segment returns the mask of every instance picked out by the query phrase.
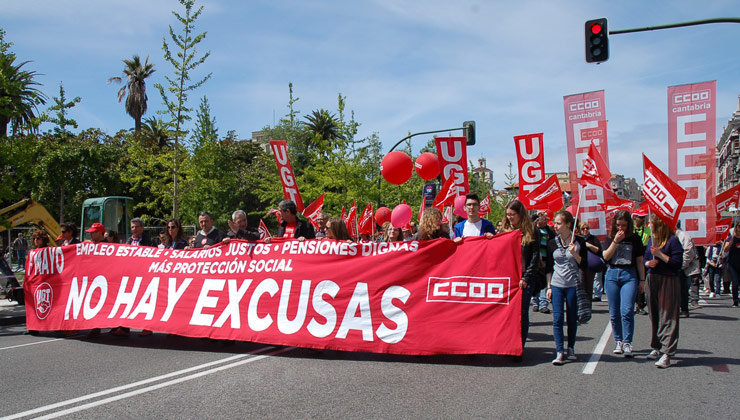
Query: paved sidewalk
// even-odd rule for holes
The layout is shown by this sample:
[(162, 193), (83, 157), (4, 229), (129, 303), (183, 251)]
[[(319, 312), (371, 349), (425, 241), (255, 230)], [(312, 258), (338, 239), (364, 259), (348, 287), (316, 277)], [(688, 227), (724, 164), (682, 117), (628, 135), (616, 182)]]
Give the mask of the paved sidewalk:
[(26, 313), (24, 305), (20, 305), (14, 301), (9, 301), (4, 298), (0, 300), (0, 326), (4, 326), (20, 324), (24, 324), (26, 321)]

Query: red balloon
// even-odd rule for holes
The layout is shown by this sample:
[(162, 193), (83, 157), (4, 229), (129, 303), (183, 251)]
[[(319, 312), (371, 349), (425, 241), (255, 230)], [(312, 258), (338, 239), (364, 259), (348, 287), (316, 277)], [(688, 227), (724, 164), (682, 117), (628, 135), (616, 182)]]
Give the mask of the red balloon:
[(409, 180), (412, 174), (413, 163), (409, 155), (401, 151), (392, 151), (383, 158), (381, 164), (381, 172), (386, 181), (395, 185), (399, 185), (404, 183)]
[(385, 207), (382, 207), (378, 208), (375, 214), (375, 220), (377, 224), (381, 226), (386, 222), (390, 222), (391, 220), (391, 211), (389, 208)]
[(437, 177), (440, 173), (440, 169), (439, 160), (437, 155), (429, 152), (422, 153), (417, 159), (414, 166), (417, 173), (422, 179), (426, 180), (430, 180)]

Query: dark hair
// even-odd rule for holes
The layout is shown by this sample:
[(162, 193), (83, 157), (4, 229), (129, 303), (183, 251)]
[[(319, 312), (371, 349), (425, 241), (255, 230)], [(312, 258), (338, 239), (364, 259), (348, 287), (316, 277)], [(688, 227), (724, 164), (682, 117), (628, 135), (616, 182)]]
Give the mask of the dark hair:
[(286, 210), (295, 215), (297, 214), (297, 208), (295, 203), (291, 200), (282, 200), (278, 205), (279, 209), (282, 210)]
[(183, 240), (185, 239), (184, 234), (181, 223), (178, 218), (173, 218), (168, 220), (167, 225), (171, 224), (169, 223), (174, 223), (177, 227), (177, 235), (173, 238), (170, 233), (170, 232), (167, 228), (166, 232), (169, 237), (170, 236), (171, 239), (173, 243), (179, 241)]
[(69, 230), (72, 232), (72, 236), (73, 238), (77, 237), (79, 232), (78, 229), (74, 223), (70, 222), (63, 222), (65, 223), (61, 223), (61, 228), (64, 229)]
[(626, 236), (632, 235), (634, 231), (634, 224), (630, 212), (623, 210), (619, 210), (615, 215), (612, 221), (610, 235), (613, 239), (618, 231), (617, 222), (618, 220), (625, 221), (629, 224), (625, 232)]
[(199, 213), (199, 217), (206, 216), (212, 219), (213, 219), (212, 215), (208, 212), (206, 211), (202, 211)]
[(120, 240), (119, 235), (117, 231), (112, 229), (107, 231), (108, 238), (106, 242), (113, 243), (120, 243)]
[(480, 201), (479, 196), (475, 193), (469, 193), (464, 197), (466, 197), (466, 201), (470, 199), (472, 199), (480, 203)]

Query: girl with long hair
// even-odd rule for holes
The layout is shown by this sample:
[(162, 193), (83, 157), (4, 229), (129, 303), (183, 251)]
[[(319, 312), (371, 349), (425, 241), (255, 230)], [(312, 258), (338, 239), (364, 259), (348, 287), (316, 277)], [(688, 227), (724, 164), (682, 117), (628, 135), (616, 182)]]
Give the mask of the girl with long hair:
[(420, 222), (417, 234), (415, 239), (420, 240), (429, 240), (439, 238), (445, 238), (449, 239), (449, 231), (445, 231), (444, 225), (442, 223), (442, 214), (440, 210), (433, 207), (425, 209)]
[(604, 285), (608, 299), (611, 324), (616, 345), (613, 354), (622, 354), (626, 357), (633, 357), (632, 344), (634, 329), (634, 310), (637, 294), (643, 292), (645, 277), (643, 262), (643, 256), (645, 251), (641, 238), (634, 231), (631, 214), (627, 211), (622, 210), (617, 212), (612, 222), (610, 232), (606, 240), (603, 257), (607, 264)]
[(522, 235), (521, 245), (522, 247), (522, 276), (518, 286), (522, 292), (521, 325), (521, 332), (522, 346), (524, 347), (528, 334), (529, 324), (529, 313), (528, 309), (533, 292), (536, 286), (540, 261), (539, 248), (539, 237), (538, 233), (535, 229), (524, 205), (519, 200), (514, 200), (506, 205), (504, 218), (501, 224), (500, 232), (507, 232), (515, 230), (519, 230)]
[(648, 269), (646, 283), (647, 288), (646, 292), (647, 306), (652, 328), (651, 341), (652, 351), (648, 354), (648, 359), (660, 359), (654, 364), (659, 368), (670, 368), (670, 358), (674, 355), (677, 348), (679, 333), (679, 318), (680, 292), (681, 284), (679, 276), (683, 261), (683, 248), (680, 242), (668, 225), (653, 213), (650, 217), (650, 228), (653, 236), (649, 239), (644, 256), (644, 264)]

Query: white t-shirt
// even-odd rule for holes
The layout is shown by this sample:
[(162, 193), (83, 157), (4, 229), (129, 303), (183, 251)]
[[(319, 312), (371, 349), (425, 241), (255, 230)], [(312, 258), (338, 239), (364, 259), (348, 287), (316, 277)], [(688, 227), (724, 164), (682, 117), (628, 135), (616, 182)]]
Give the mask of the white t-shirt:
[(462, 234), (463, 237), (480, 236), (481, 231), (482, 227), (482, 219), (479, 219), (476, 223), (472, 223), (468, 220), (465, 221)]

